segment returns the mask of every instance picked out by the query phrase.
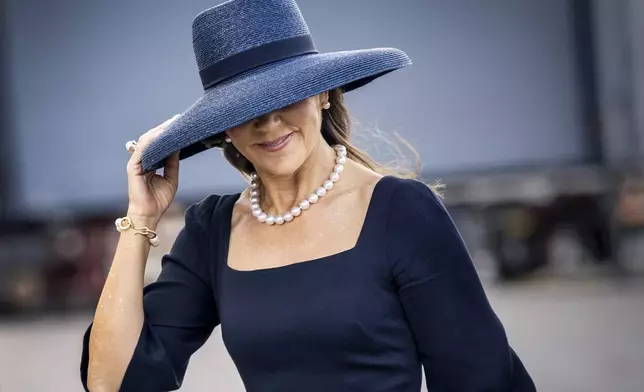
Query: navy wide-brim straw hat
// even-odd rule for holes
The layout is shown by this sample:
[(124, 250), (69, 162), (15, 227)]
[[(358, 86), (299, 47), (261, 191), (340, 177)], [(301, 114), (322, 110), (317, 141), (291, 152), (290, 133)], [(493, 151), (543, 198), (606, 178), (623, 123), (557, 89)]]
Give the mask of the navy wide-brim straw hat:
[(142, 169), (147, 172), (161, 168), (169, 156), (179, 151), (182, 160), (212, 147), (206, 140), (229, 129), (266, 114), (323, 92), (340, 87), (346, 92), (356, 89), (385, 74), (411, 64), (407, 55), (399, 49), (381, 48), (323, 53), (317, 51), (307, 25), (296, 3), (292, 0), (232, 0), (202, 12), (195, 17), (192, 27), (193, 45), (204, 94), (142, 152)]

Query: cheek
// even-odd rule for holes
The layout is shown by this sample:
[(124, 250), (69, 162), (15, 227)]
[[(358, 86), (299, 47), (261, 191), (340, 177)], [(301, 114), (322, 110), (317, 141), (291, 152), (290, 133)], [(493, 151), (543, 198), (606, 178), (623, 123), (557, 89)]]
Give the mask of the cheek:
[(248, 137), (249, 133), (247, 129), (243, 126), (239, 126), (229, 130), (226, 133), (232, 140), (235, 145), (238, 149), (244, 149), (250, 142)]
[(242, 130), (241, 127), (235, 127), (226, 131), (226, 134), (233, 139), (236, 140), (240, 138), (241, 130)]
[(299, 117), (298, 122), (298, 127), (302, 133), (305, 138), (310, 139), (319, 137), (321, 124), (321, 118), (317, 113), (313, 112), (309, 112), (304, 115)]

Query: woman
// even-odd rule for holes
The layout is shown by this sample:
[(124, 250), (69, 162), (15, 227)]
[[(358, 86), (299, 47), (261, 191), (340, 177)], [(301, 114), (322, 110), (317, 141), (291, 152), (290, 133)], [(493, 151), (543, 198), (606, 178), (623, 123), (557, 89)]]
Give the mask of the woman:
[[(128, 163), (129, 203), (128, 215), (116, 221), (121, 236), (92, 325), (85, 335), (81, 372), (85, 388), (94, 391), (163, 391), (179, 389), (191, 355), (203, 345), (215, 327), (221, 325), (224, 341), (249, 392), (281, 391), (419, 391), (423, 365), (429, 391), (534, 391), (534, 385), (506, 338), (503, 328), (489, 304), (465, 247), (444, 206), (430, 188), (417, 181), (388, 175), (349, 143), (348, 117), (341, 95), (409, 63), (407, 56), (396, 48), (319, 54), (293, 0), (233, 0), (199, 14), (193, 24), (194, 46), (205, 94), (194, 106), (127, 145), (132, 154)], [(221, 147), (227, 160), (250, 180), (249, 188), (235, 195), (211, 195), (186, 210), (185, 225), (164, 262), (158, 281), (143, 289), (143, 273), (149, 248), (160, 243), (154, 229), (173, 199), (179, 182), (179, 161), (213, 146)], [(163, 177), (154, 173), (163, 166)]]

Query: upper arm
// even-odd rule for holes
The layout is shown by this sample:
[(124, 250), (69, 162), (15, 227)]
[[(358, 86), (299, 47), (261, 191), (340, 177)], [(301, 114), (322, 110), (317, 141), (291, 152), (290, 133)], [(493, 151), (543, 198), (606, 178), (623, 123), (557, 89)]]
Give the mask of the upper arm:
[[(172, 364), (173, 371), (181, 379), (190, 356), (205, 343), (215, 326), (219, 324), (218, 312), (211, 283), (210, 256), (208, 251), (209, 238), (201, 224), (201, 217), (196, 206), (191, 206), (186, 213), (186, 224), (179, 233), (170, 252), (162, 258), (162, 270), (157, 280), (144, 288), (143, 305), (146, 325), (154, 335), (154, 342), (140, 342), (137, 351), (149, 350), (148, 345), (159, 343), (158, 347)], [(128, 370), (134, 372), (136, 363), (133, 361)]]
[(522, 366), (509, 346), (503, 326), (490, 305), (466, 247), (454, 223), (442, 202), (427, 186), (415, 181), (404, 181), (397, 189), (393, 201), (400, 211), (392, 211), (388, 220), (388, 232), (392, 237), (389, 254), (393, 261), (392, 272), (399, 296), (425, 370), (428, 388), (432, 390), (468, 391), (509, 390), (519, 369), (512, 369), (517, 366)]
[[(201, 203), (191, 206), (185, 213), (185, 224), (175, 240), (169, 253), (162, 258), (162, 269), (157, 280), (144, 288), (143, 301), (144, 321), (138, 342), (124, 376), (120, 390), (142, 392), (146, 391), (175, 390), (180, 387), (191, 355), (204, 344), (214, 329), (219, 323), (218, 313), (212, 286), (210, 251), (210, 240), (203, 223), (209, 221), (210, 212), (208, 204), (211, 200), (207, 199)], [(81, 378), (86, 389), (89, 346), (90, 327), (84, 337), (81, 367)]]
[(201, 210), (198, 205), (193, 205), (186, 210), (184, 227), (179, 232), (169, 253), (162, 257), (162, 269), (156, 281), (145, 287), (143, 297), (146, 320), (152, 325), (162, 327), (185, 328), (205, 328), (214, 327), (218, 322), (218, 318), (212, 283), (210, 252), (210, 237), (204, 224), (206, 212)]

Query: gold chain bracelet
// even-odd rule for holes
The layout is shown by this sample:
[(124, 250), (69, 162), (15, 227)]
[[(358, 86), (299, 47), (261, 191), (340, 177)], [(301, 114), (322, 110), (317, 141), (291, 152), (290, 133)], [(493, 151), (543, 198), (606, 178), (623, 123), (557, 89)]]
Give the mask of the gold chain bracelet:
[(142, 227), (138, 228), (133, 225), (131, 219), (127, 217), (118, 218), (115, 222), (116, 229), (120, 232), (123, 232), (129, 229), (133, 229), (136, 234), (142, 235), (146, 237), (151, 245), (151, 246), (156, 247), (159, 245), (159, 239), (156, 232), (146, 227)]

